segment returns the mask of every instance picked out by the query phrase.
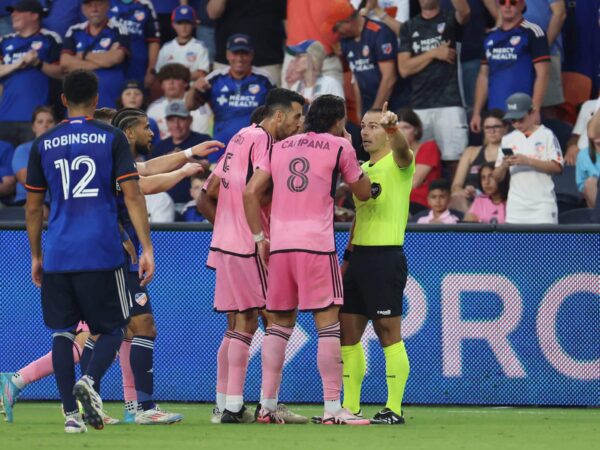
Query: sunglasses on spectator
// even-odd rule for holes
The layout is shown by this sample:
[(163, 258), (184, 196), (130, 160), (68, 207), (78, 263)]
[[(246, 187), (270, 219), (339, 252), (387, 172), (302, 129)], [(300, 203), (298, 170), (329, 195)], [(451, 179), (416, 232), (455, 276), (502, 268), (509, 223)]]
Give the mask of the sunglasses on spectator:
[(519, 0), (498, 0), (499, 5), (504, 6), (510, 4), (511, 6), (515, 6), (521, 1)]
[(504, 125), (492, 125), (488, 126), (484, 126), (484, 130), (487, 131), (496, 131), (500, 130), (504, 128)]

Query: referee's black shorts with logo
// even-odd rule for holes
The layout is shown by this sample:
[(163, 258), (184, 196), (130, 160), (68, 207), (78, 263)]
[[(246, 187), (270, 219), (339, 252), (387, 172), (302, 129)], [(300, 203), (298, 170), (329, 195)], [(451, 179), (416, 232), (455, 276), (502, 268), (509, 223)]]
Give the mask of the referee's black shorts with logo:
[(365, 316), (372, 320), (384, 317), (402, 316), (403, 307), (403, 293), (406, 283), (408, 274), (407, 261), (401, 246), (355, 246), (343, 279), (344, 297), (344, 303), (341, 309), (342, 313), (357, 314)]
[(74, 329), (78, 322), (83, 320), (87, 323), (92, 334), (107, 334), (125, 326), (129, 320), (130, 301), (123, 268), (113, 270), (89, 272), (63, 273), (43, 273), (41, 293), (44, 322), (48, 328), (57, 331), (62, 331)]

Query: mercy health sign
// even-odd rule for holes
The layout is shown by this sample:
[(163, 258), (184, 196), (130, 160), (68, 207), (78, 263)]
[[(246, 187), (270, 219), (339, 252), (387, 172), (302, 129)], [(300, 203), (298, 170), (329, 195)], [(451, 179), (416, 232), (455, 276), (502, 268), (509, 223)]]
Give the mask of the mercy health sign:
[[(600, 229), (576, 230), (564, 228), (519, 231), (488, 228), (425, 228), (417, 226), (408, 231), (405, 245), (410, 275), (404, 297), (403, 335), (410, 358), (411, 372), (405, 395), (405, 402), (423, 404), (567, 405), (600, 406)], [(217, 352), (225, 326), (225, 318), (211, 311), (215, 274), (203, 267), (211, 235), (209, 231), (188, 227), (153, 231), (158, 270), (150, 291), (158, 328), (155, 375), (157, 397), (164, 400), (213, 401)], [(29, 281), (29, 258), (24, 230), (0, 230), (0, 251), (6, 256), (0, 264), (0, 371), (14, 370), (50, 350), (50, 334), (44, 329), (39, 308), (39, 294)], [(319, 402), (322, 394), (316, 363), (316, 335), (310, 316), (302, 313), (289, 344), (280, 397), (283, 401)], [(369, 361), (363, 388), (363, 402), (385, 402), (385, 362), (374, 332), (370, 324), (362, 342)], [(248, 400), (257, 400), (260, 389), (260, 344), (264, 335), (260, 330), (253, 340), (247, 383)], [(122, 399), (120, 371), (116, 363), (101, 386), (104, 398)], [(26, 398), (57, 398), (55, 384), (50, 378), (28, 388)], [(345, 247), (347, 232), (335, 233), (339, 251)]]

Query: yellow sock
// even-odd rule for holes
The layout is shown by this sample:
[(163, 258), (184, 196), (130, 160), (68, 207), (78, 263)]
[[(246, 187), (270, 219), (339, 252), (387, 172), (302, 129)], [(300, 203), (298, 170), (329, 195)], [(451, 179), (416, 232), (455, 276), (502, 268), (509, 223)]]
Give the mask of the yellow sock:
[(357, 344), (349, 346), (342, 346), (341, 349), (343, 364), (343, 384), (344, 396), (343, 407), (355, 414), (359, 412), (360, 408), (361, 389), (366, 370), (366, 361), (364, 351), (360, 341)]
[(386, 406), (398, 415), (402, 415), (402, 402), (404, 391), (409, 374), (410, 368), (408, 357), (403, 340), (397, 343), (383, 348), (386, 361), (386, 376), (388, 391), (388, 398)]

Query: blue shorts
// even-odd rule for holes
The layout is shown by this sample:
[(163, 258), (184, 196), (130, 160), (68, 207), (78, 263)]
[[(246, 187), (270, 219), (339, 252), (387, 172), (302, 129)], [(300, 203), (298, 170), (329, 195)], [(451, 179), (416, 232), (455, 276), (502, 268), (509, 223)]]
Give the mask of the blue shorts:
[(46, 325), (49, 329), (60, 331), (74, 329), (81, 320), (86, 322), (92, 334), (106, 334), (125, 326), (129, 320), (129, 297), (126, 286), (124, 269), (120, 268), (115, 270), (92, 272), (62, 273), (44, 273), (41, 290), (43, 317)]
[(152, 310), (150, 302), (150, 298), (147, 289), (144, 287), (140, 286), (139, 278), (137, 272), (127, 271), (126, 274), (126, 282), (130, 297), (132, 301), (131, 303), (130, 314), (132, 317), (144, 314), (152, 314)]

